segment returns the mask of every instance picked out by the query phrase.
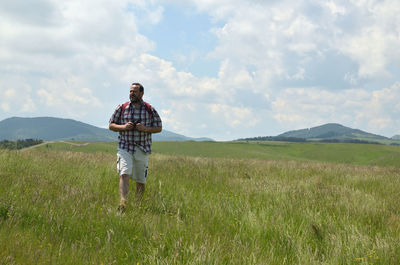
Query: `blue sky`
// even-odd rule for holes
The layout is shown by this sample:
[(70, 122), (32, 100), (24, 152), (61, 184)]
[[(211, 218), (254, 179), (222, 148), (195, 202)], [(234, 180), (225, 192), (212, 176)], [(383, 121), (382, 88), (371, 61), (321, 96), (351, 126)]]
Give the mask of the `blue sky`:
[(174, 67), (179, 71), (191, 72), (200, 77), (216, 77), (218, 72), (219, 65), (219, 61), (208, 55), (216, 45), (217, 41), (216, 37), (210, 30), (218, 24), (213, 23), (207, 14), (199, 12), (193, 8), (183, 8), (169, 4), (171, 5), (164, 5), (161, 21), (155, 25), (148, 25), (144, 22), (139, 32), (155, 42), (155, 49), (150, 53), (165, 60), (174, 62)]
[(219, 140), (229, 140), (246, 137), (276, 135), (291, 130), (311, 127), (333, 122), (390, 137), (400, 133), (400, 22), (400, 2), (395, 0), (305, 1), (187, 0), (150, 1), (136, 0), (95, 1), (18, 0), (4, 2), (0, 7), (0, 120), (13, 116), (28, 117), (50, 116), (74, 119), (101, 127), (107, 127), (109, 118), (118, 104), (128, 100), (129, 83), (140, 82), (145, 86), (145, 97), (160, 113), (165, 129), (193, 137), (209, 137)]

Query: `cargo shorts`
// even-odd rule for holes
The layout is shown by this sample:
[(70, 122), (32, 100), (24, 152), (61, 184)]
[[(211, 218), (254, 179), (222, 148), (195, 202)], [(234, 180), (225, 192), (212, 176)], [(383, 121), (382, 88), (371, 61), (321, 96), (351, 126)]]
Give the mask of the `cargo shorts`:
[(130, 178), (139, 183), (146, 184), (147, 175), (148, 169), (148, 155), (139, 148), (136, 148), (135, 153), (133, 154), (121, 149), (118, 150), (117, 157), (117, 169), (119, 176), (126, 175), (130, 175)]

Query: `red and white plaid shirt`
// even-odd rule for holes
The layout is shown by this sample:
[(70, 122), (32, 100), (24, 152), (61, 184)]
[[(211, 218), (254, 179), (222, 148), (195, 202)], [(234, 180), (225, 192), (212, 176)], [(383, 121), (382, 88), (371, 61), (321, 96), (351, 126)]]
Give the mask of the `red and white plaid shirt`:
[[(118, 105), (114, 112), (109, 121), (110, 124), (113, 123), (120, 125), (125, 124), (130, 121), (135, 124), (139, 122), (147, 127), (162, 127), (162, 122), (160, 117), (156, 110), (151, 106), (151, 114), (147, 111), (143, 100), (140, 107), (136, 107), (131, 103), (126, 107), (122, 113), (122, 104)], [(126, 151), (130, 153), (135, 153), (136, 146), (140, 148), (141, 150), (147, 154), (151, 154), (152, 138), (152, 134), (150, 133), (143, 132), (136, 130), (124, 131), (119, 132), (118, 142), (120, 142), (118, 148)]]

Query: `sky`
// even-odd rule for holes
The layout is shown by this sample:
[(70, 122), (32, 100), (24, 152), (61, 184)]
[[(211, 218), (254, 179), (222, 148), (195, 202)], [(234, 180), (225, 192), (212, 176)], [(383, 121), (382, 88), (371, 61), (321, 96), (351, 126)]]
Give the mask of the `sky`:
[(191, 137), (208, 137), (221, 141), (260, 136), (274, 136), (290, 130), (309, 128), (327, 123), (339, 123), (345, 126), (389, 137), (400, 133), (400, 0), (252, 0), (70, 0), (0, 0), (0, 120), (12, 117), (41, 117), (46, 116), (75, 119), (98, 127), (107, 128), (109, 119), (117, 105), (129, 100), (129, 87), (132, 82), (141, 82), (145, 89), (144, 100), (150, 103), (160, 114), (164, 129)]

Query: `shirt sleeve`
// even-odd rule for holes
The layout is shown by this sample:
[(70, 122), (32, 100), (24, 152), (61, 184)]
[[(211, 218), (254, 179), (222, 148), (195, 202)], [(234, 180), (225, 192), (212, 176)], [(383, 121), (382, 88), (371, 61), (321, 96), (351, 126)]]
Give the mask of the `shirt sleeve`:
[(118, 107), (116, 108), (109, 121), (109, 124), (113, 123), (118, 124), (120, 124), (121, 119), (122, 105), (118, 105)]
[(152, 121), (152, 127), (162, 127), (162, 122), (160, 117), (157, 111), (153, 108), (152, 109), (153, 118)]

